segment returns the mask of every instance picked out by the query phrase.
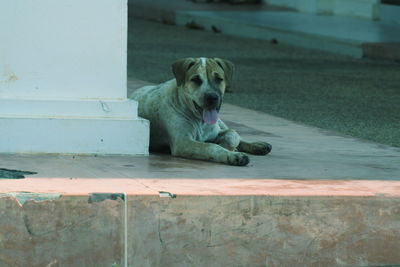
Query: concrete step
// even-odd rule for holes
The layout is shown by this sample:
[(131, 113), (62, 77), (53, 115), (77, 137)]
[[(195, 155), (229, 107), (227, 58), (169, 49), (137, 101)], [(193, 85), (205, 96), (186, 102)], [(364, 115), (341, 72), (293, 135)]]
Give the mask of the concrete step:
[[(114, 119), (97, 117), (85, 118), (42, 118), (34, 117), (30, 118), (10, 117), (0, 118), (0, 127), (2, 130), (2, 137), (0, 140), (0, 150), (3, 153), (55, 153), (98, 154), (148, 155), (149, 133), (149, 121), (140, 118), (132, 119)], [(74, 147), (68, 144), (78, 144), (78, 147)], [(43, 147), (44, 140), (47, 145)]]
[(400, 43), (400, 25), (393, 25), (372, 21), (347, 17), (324, 16), (283, 11), (277, 11), (273, 12), (265, 11), (240, 12), (228, 11), (179, 11), (176, 15), (176, 22), (178, 25), (201, 28), (206, 30), (244, 37), (254, 38), (307, 48), (316, 49), (350, 56), (359, 58), (364, 56), (363, 44), (368, 43)]
[[(359, 58), (364, 57), (400, 61), (400, 24), (395, 20), (388, 20), (387, 17), (396, 18), (393, 6), (382, 5), (382, 11), (383, 21), (374, 21), (353, 17), (321, 15), (306, 13), (299, 13), (293, 9), (266, 4), (258, 5), (231, 5), (224, 3), (194, 3), (189, 1), (177, 0), (166, 1), (162, 0), (147, 1), (143, 0), (131, 0), (129, 4), (129, 16), (153, 20), (169, 24), (173, 24), (238, 36), (242, 37), (259, 39), (301, 47), (321, 50)], [(354, 10), (346, 10), (356, 14), (361, 11), (358, 7)], [(372, 5), (359, 2), (362, 5), (370, 6)], [(278, 1), (272, 3), (282, 4)], [(342, 1), (344, 6), (346, 1)]]
[[(138, 103), (129, 99), (122, 100), (104, 99), (42, 99), (38, 100), (24, 99), (0, 99), (0, 129), (2, 129), (2, 137), (0, 141), (0, 150), (4, 153), (66, 153), (99, 154), (108, 153), (112, 154), (141, 155), (148, 154), (149, 134), (149, 122), (137, 116)], [(71, 144), (79, 144), (72, 147)]]
[(398, 227), (400, 199), (400, 181), (316, 181), (252, 179), (69, 179), (27, 178), (19, 180), (0, 180), (0, 266), (229, 266), (388, 266), (400, 263), (400, 232)]

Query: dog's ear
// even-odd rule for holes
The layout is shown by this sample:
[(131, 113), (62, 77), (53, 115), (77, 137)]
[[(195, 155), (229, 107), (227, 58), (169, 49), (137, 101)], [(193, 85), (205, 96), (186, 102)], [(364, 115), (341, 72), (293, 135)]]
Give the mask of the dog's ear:
[(185, 59), (180, 59), (176, 61), (172, 64), (172, 70), (175, 77), (176, 78), (177, 86), (181, 86), (185, 81), (187, 71), (195, 64), (196, 60), (193, 58), (183, 58)]
[(218, 58), (214, 58), (214, 59), (217, 63), (223, 70), (224, 71), (226, 87), (226, 91), (231, 91), (231, 86), (233, 75), (234, 69), (234, 65), (231, 61)]

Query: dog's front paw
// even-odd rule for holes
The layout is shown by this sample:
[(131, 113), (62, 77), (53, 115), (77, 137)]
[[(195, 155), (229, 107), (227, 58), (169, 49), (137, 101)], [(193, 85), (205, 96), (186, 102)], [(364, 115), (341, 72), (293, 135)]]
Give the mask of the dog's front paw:
[(237, 132), (231, 129), (229, 129), (220, 133), (218, 138), (217, 141), (218, 144), (226, 149), (231, 151), (235, 151), (240, 142), (240, 137)]
[(228, 163), (229, 165), (240, 166), (244, 166), (248, 164), (249, 162), (249, 158), (245, 153), (239, 152), (233, 152), (228, 158)]
[(271, 152), (273, 146), (265, 142), (254, 142), (252, 143), (251, 144), (251, 153), (257, 155), (266, 155)]

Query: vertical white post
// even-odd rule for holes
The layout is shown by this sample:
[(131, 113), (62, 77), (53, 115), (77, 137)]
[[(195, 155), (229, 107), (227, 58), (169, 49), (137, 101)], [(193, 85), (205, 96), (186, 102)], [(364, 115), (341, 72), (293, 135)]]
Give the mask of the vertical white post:
[(88, 153), (121, 154), (146, 154), (148, 150), (148, 122), (137, 117), (137, 103), (126, 98), (127, 36), (127, 0), (37, 0), (33, 1), (14, 0), (0, 2), (0, 130), (2, 134), (0, 141), (0, 152)]

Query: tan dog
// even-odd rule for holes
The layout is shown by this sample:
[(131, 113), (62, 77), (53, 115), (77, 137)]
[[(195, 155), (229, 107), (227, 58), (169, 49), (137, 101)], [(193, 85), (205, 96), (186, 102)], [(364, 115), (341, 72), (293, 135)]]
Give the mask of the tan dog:
[(228, 128), (218, 117), (225, 89), (230, 88), (234, 66), (230, 61), (215, 58), (184, 58), (173, 63), (172, 69), (176, 79), (154, 86), (147, 86), (137, 89), (131, 97), (139, 102), (139, 116), (150, 120), (150, 151), (157, 151), (169, 149), (172, 155), (181, 157), (206, 160), (241, 166), (248, 164), (249, 158), (244, 152), (261, 155), (269, 154), (272, 146), (264, 142), (248, 142), (244, 140), (233, 130)]

